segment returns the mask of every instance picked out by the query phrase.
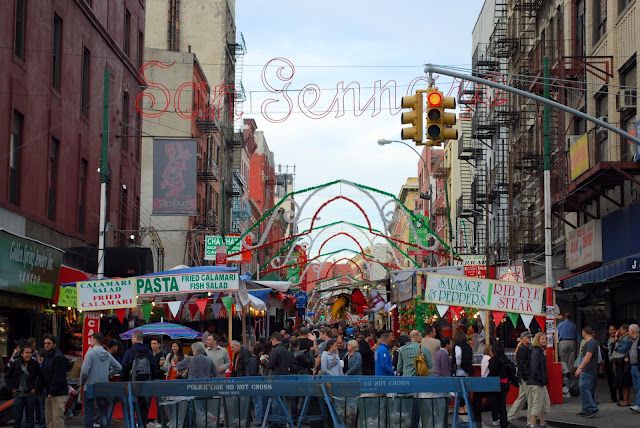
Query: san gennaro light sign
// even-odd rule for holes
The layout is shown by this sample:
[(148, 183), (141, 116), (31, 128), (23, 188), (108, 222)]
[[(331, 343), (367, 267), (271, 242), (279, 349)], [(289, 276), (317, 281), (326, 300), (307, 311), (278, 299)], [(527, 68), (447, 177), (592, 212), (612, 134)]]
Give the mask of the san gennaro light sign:
[(431, 303), (453, 306), (470, 307), (485, 310), (491, 310), (524, 314), (539, 315), (542, 311), (544, 290), (543, 286), (507, 281), (460, 276), (432, 274), (428, 273), (427, 278), (425, 300)]

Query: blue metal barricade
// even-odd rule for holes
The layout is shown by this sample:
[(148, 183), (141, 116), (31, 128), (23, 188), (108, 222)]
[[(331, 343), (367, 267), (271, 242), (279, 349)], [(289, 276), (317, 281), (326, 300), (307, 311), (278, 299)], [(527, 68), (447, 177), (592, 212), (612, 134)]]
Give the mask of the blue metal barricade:
[[(266, 406), (261, 426), (266, 427), (269, 421), (293, 427), (314, 421), (331, 421), (333, 427), (343, 428), (347, 420), (352, 427), (355, 419), (359, 427), (410, 427), (420, 420), (423, 428), (446, 426), (448, 397), (452, 394), (455, 402), (452, 424), (454, 428), (458, 425), (458, 405), (463, 399), (468, 410), (469, 427), (473, 426), (472, 408), (469, 397), (469, 392), (498, 392), (500, 387), (498, 378), (475, 378), (340, 376), (276, 376), (266, 377), (223, 378), (98, 384), (89, 386), (87, 395), (106, 398), (121, 398), (127, 427), (135, 428), (140, 416), (139, 400), (157, 396), (159, 403), (167, 397), (183, 397), (189, 404), (186, 409), (187, 421), (198, 426), (216, 426), (220, 419), (220, 412), (210, 417), (208, 408), (204, 406), (204, 425), (195, 421), (202, 421), (202, 408), (199, 403), (206, 403), (215, 398), (222, 400), (227, 427), (245, 427), (249, 425), (250, 403), (251, 399), (262, 399)], [(308, 415), (311, 400), (320, 401), (320, 414)], [(181, 428), (177, 422), (169, 428)]]

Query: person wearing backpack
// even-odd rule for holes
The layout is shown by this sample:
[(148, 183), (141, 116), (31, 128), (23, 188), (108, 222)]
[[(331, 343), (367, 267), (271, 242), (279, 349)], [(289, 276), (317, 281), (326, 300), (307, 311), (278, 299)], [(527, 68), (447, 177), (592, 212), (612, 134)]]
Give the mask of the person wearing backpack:
[[(142, 331), (134, 331), (132, 338), (132, 347), (127, 350), (124, 355), (122, 360), (123, 380), (136, 382), (139, 381), (147, 381), (152, 378), (152, 374), (158, 371), (157, 363), (153, 355), (149, 346), (144, 344), (144, 336)], [(148, 402), (146, 398), (142, 397), (137, 397), (142, 420), (137, 422), (142, 426), (146, 426), (148, 410)]]

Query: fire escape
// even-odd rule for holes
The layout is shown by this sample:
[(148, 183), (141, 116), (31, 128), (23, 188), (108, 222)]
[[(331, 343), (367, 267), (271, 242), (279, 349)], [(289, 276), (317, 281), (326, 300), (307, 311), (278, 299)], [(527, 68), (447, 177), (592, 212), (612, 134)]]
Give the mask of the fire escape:
[[(509, 221), (509, 258), (513, 259), (524, 254), (540, 251), (544, 242), (541, 210), (542, 204), (541, 192), (542, 178), (542, 109), (525, 97), (509, 94), (503, 112), (509, 119), (505, 122), (509, 127), (510, 142), (508, 151), (509, 167), (508, 171), (509, 181), (508, 189), (509, 199), (508, 207)], [(535, 83), (541, 75), (539, 56), (545, 45), (544, 37), (538, 39), (537, 17), (544, 0), (516, 0), (508, 3), (511, 9), (507, 10), (506, 29), (506, 38), (512, 41), (513, 48), (509, 59), (509, 85), (541, 95), (542, 86)]]

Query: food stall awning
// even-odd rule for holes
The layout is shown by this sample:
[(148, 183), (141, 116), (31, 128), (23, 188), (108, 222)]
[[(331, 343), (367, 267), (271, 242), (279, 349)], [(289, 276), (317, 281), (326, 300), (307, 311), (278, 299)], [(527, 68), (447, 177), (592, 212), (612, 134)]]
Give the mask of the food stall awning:
[(262, 311), (266, 311), (266, 304), (262, 300), (257, 297), (250, 294), (249, 293), (250, 304), (253, 308)]
[(276, 291), (282, 292), (286, 292), (291, 288), (292, 283), (288, 281), (266, 281), (254, 280), (252, 281), (247, 281), (247, 291), (252, 292), (250, 291), (256, 290), (263, 289), (267, 288)]

